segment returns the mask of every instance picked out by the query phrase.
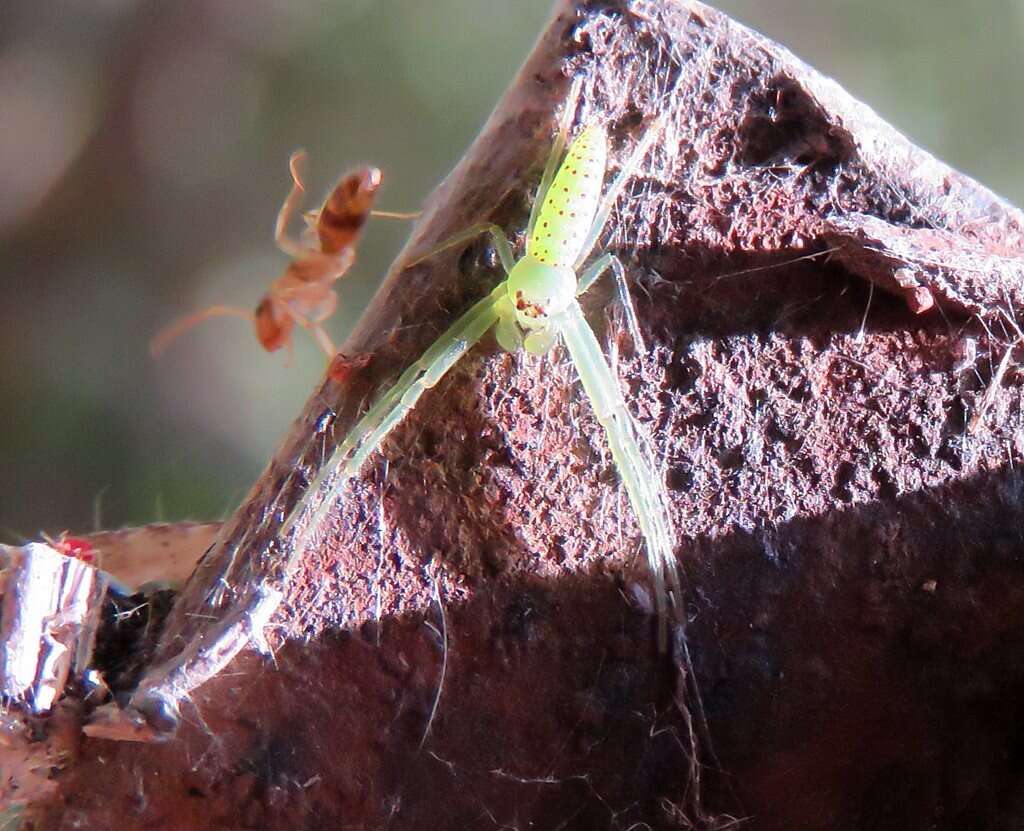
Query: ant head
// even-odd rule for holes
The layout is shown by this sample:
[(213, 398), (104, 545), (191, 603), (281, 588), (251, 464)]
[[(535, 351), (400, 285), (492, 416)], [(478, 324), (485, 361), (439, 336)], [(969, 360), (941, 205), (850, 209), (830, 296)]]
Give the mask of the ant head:
[(293, 318), (285, 312), (268, 296), (264, 296), (255, 310), (254, 321), (255, 332), (258, 340), (266, 351), (273, 352), (289, 343), (295, 323)]

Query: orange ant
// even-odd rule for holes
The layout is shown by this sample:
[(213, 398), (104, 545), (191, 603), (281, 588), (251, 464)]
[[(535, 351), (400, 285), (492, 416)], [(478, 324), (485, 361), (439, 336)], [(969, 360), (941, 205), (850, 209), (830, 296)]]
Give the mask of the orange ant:
[(283, 275), (274, 281), (253, 312), (237, 307), (214, 305), (187, 316), (169, 325), (154, 337), (150, 345), (151, 355), (158, 357), (183, 333), (204, 320), (218, 316), (237, 316), (253, 321), (257, 339), (266, 351), (272, 352), (290, 344), (295, 323), (310, 331), (329, 359), (335, 358), (336, 348), (321, 324), (335, 312), (338, 297), (331, 285), (350, 269), (355, 259), (355, 247), (364, 224), (370, 215), (403, 219), (415, 218), (418, 214), (371, 211), (371, 206), (381, 183), (381, 170), (367, 166), (348, 174), (341, 179), (318, 210), (307, 211), (303, 215), (306, 225), (298, 239), (288, 237), (287, 229), (305, 191), (301, 173), (307, 158), (305, 151), (297, 151), (290, 156), (289, 165), (293, 185), (278, 213), (275, 228), (275, 241), (280, 250), (293, 258)]

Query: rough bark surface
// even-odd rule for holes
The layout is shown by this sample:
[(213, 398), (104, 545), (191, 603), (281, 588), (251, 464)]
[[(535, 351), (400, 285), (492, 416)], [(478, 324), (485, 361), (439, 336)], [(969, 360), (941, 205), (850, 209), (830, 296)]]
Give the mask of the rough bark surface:
[[(343, 486), (328, 523), (299, 548), (276, 531), (295, 510), (299, 535), (315, 502), (305, 487), (366, 400), (499, 278), (486, 239), (404, 271), (401, 256), (345, 352), (373, 352), (370, 369), (317, 391), (287, 442), (195, 573), (170, 617), (159, 654), (130, 703), (172, 738), (146, 746), (87, 739), (38, 828), (725, 828), (738, 819), (754, 829), (1017, 828), (1024, 822), (1024, 639), (1020, 376), (1014, 369), (1022, 295), (1022, 215), (986, 190), (930, 157), (785, 50), (697, 2), (562, 2), (523, 70), (462, 162), (431, 199), (410, 253), (482, 219), (521, 229), (570, 76), (583, 75), (583, 118), (606, 121), (619, 160), (657, 113), (671, 109), (664, 136), (621, 202), (603, 246), (625, 260), (645, 342), (641, 350), (626, 335), (610, 288), (596, 289), (584, 305), (614, 360), (629, 404), (664, 461), (681, 538), (688, 627), (659, 655), (635, 521), (619, 488), (601, 434), (562, 351), (540, 360), (502, 354), (489, 339), (432, 391), (357, 479)], [(240, 648), (253, 638), (270, 653)]]

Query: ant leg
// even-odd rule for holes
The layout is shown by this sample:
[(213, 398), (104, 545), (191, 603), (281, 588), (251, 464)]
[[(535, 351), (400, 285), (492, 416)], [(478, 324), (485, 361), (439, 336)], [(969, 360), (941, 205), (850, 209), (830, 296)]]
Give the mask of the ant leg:
[(372, 217), (401, 220), (413, 220), (418, 219), (421, 215), (422, 211), (406, 212), (383, 211), (375, 210), (370, 210), (370, 216)]
[(331, 317), (337, 309), (338, 301), (338, 294), (333, 290), (329, 290), (323, 301), (318, 305), (312, 318), (316, 323), (320, 323)]
[(503, 268), (506, 274), (510, 273), (515, 262), (510, 243), (503, 230), (494, 223), (486, 222), (473, 225), (434, 246), (404, 265), (407, 269), (443, 251), (474, 238), (484, 233), (490, 233)]
[(527, 240), (531, 237), (541, 208), (566, 147), (569, 129), (574, 115), (582, 84), (582, 76), (577, 76), (573, 82), (560, 119), (559, 128), (550, 152), (536, 193), (533, 202), (526, 232)]
[[(332, 316), (337, 306), (337, 294), (329, 288), (326, 292), (307, 292), (305, 297), (296, 292), (290, 299), (285, 295), (280, 295), (279, 299), (283, 301), (289, 313), (297, 323), (311, 333), (314, 339), (330, 360), (338, 353), (335, 344), (320, 323)], [(312, 310), (307, 314), (294, 308), (300, 301)], [(321, 287), (310, 285), (310, 289)]]
[(612, 253), (606, 253), (596, 260), (585, 270), (578, 283), (576, 293), (577, 298), (585, 293), (608, 268), (612, 269), (616, 282), (620, 300), (622, 304), (630, 334), (636, 348), (641, 352), (645, 352), (645, 345), (641, 334), (638, 320), (625, 277), (625, 271), (620, 261)]
[(293, 184), (278, 213), (275, 225), (274, 239), (280, 250), (295, 259), (308, 253), (308, 249), (298, 241), (288, 237), (287, 232), (287, 227), (293, 217), (305, 190), (301, 171), (308, 157), (307, 151), (301, 150), (293, 153), (289, 160), (289, 169), (291, 173)]
[(172, 342), (189, 329), (210, 318), (220, 316), (233, 316), (243, 318), (251, 322), (256, 321), (253, 312), (242, 308), (216, 305), (201, 310), (181, 318), (166, 326), (150, 340), (150, 353), (153, 358), (159, 358)]
[(601, 201), (590, 230), (585, 239), (574, 267), (577, 272), (589, 256), (607, 221), (613, 207), (626, 183), (635, 173), (659, 133), (668, 113), (663, 113), (648, 129), (613, 181)]
[(311, 324), (308, 328), (312, 334), (317, 343), (324, 352), (329, 360), (333, 359), (338, 352), (332, 340), (326, 331), (318, 324)]

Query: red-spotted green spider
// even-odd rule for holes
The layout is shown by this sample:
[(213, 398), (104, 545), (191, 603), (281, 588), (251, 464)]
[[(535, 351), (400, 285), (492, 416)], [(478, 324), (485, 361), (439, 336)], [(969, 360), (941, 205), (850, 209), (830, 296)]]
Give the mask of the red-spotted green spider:
[[(517, 261), (504, 231), (492, 223), (476, 224), (419, 256), (411, 265), (484, 233), (491, 234), (507, 279), (458, 318), (364, 415), (339, 445), (313, 484), (313, 493), (338, 470), (335, 486), (357, 474), (363, 463), (413, 408), (424, 391), (434, 386), (454, 364), (493, 327), (500, 346), (512, 353), (522, 347), (532, 354), (543, 354), (561, 339), (567, 349), (597, 418), (605, 430), (610, 450), (640, 524), (656, 591), (656, 605), (664, 622), (668, 593), (677, 587), (674, 535), (664, 484), (637, 440), (634, 425), (618, 385), (576, 300), (610, 267), (624, 290), (623, 267), (611, 253), (604, 253), (577, 275), (586, 263), (620, 193), (646, 155), (660, 128), (660, 120), (650, 127), (605, 193), (601, 193), (606, 168), (607, 138), (603, 124), (588, 124), (565, 150), (580, 86), (575, 82), (533, 204), (527, 230), (525, 254)], [(332, 500), (324, 498), (318, 513), (324, 513)]]

